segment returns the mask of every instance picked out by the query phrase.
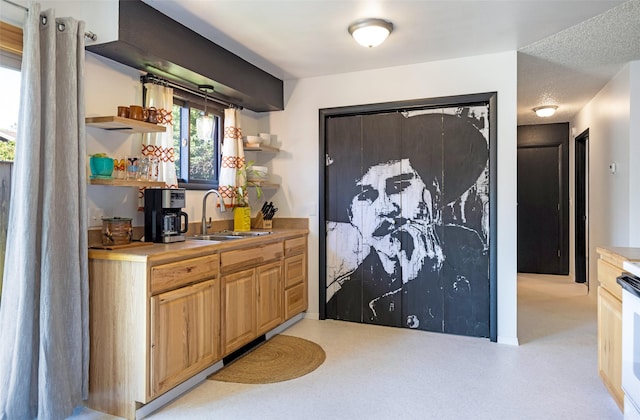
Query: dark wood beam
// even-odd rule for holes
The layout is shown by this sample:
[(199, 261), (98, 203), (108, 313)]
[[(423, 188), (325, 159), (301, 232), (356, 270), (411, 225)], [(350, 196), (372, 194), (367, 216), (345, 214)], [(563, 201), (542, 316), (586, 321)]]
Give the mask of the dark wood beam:
[(200, 35), (139, 0), (119, 0), (119, 40), (85, 47), (90, 51), (134, 68), (155, 74), (192, 89), (197, 89), (197, 85), (208, 84), (214, 86), (214, 97), (257, 112), (283, 110), (284, 105), (282, 81)]

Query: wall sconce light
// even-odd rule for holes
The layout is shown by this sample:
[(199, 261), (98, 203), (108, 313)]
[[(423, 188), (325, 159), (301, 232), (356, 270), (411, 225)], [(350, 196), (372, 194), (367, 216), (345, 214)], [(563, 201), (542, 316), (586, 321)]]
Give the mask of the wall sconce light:
[(204, 92), (205, 97), (205, 101), (204, 112), (197, 118), (196, 123), (196, 129), (198, 137), (203, 140), (211, 140), (213, 133), (214, 120), (212, 116), (207, 114), (207, 102), (208, 94), (213, 92), (214, 90), (213, 86), (209, 85), (199, 85), (198, 88), (200, 91)]
[(389, 35), (393, 29), (393, 24), (390, 22), (382, 19), (372, 18), (368, 18), (359, 20), (353, 23), (348, 27), (348, 31), (359, 44), (365, 47), (371, 48), (380, 45)]
[(541, 106), (533, 108), (533, 110), (539, 118), (540, 117), (550, 117), (555, 114), (556, 110), (557, 110), (558, 106), (554, 105), (544, 105), (546, 106)]

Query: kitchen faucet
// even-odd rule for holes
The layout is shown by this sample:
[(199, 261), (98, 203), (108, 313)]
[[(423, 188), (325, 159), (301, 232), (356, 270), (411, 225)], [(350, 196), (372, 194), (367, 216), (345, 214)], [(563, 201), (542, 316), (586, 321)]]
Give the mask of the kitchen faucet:
[(202, 221), (201, 234), (204, 235), (207, 233), (206, 212), (206, 201), (209, 195), (213, 193), (213, 194), (217, 195), (220, 207), (220, 211), (221, 213), (226, 211), (225, 205), (221, 195), (218, 190), (214, 189), (209, 189), (205, 194), (203, 198), (202, 205)]

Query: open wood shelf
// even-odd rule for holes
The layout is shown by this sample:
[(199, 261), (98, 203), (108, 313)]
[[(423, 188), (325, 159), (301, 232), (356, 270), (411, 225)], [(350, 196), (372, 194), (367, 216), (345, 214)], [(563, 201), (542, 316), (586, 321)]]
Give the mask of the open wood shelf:
[(136, 120), (117, 116), (106, 116), (102, 117), (89, 117), (85, 118), (86, 125), (95, 127), (110, 131), (122, 131), (128, 133), (161, 133), (166, 131), (166, 127), (161, 125)]
[(117, 186), (128, 187), (136, 187), (140, 188), (147, 187), (162, 187), (166, 184), (161, 181), (150, 181), (138, 180), (116, 179), (112, 179), (97, 178), (93, 179), (90, 179), (90, 184), (95, 185)]
[(250, 145), (246, 144), (244, 146), (244, 150), (247, 151), (260, 151), (275, 152), (279, 152), (278, 148), (266, 145), (248, 146)]
[(259, 187), (263, 189), (277, 189), (281, 186), (278, 184), (273, 183), (266, 181), (255, 181), (249, 180), (249, 185), (247, 185), (251, 188), (254, 188)]

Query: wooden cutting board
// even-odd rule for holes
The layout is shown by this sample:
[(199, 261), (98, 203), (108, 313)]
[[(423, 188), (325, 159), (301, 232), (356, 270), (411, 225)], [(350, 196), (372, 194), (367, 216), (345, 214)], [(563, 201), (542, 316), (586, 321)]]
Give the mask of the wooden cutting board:
[(91, 249), (96, 249), (115, 250), (120, 249), (137, 247), (153, 245), (155, 242), (147, 242), (135, 241), (128, 244), (116, 245), (91, 244), (89, 247)]

